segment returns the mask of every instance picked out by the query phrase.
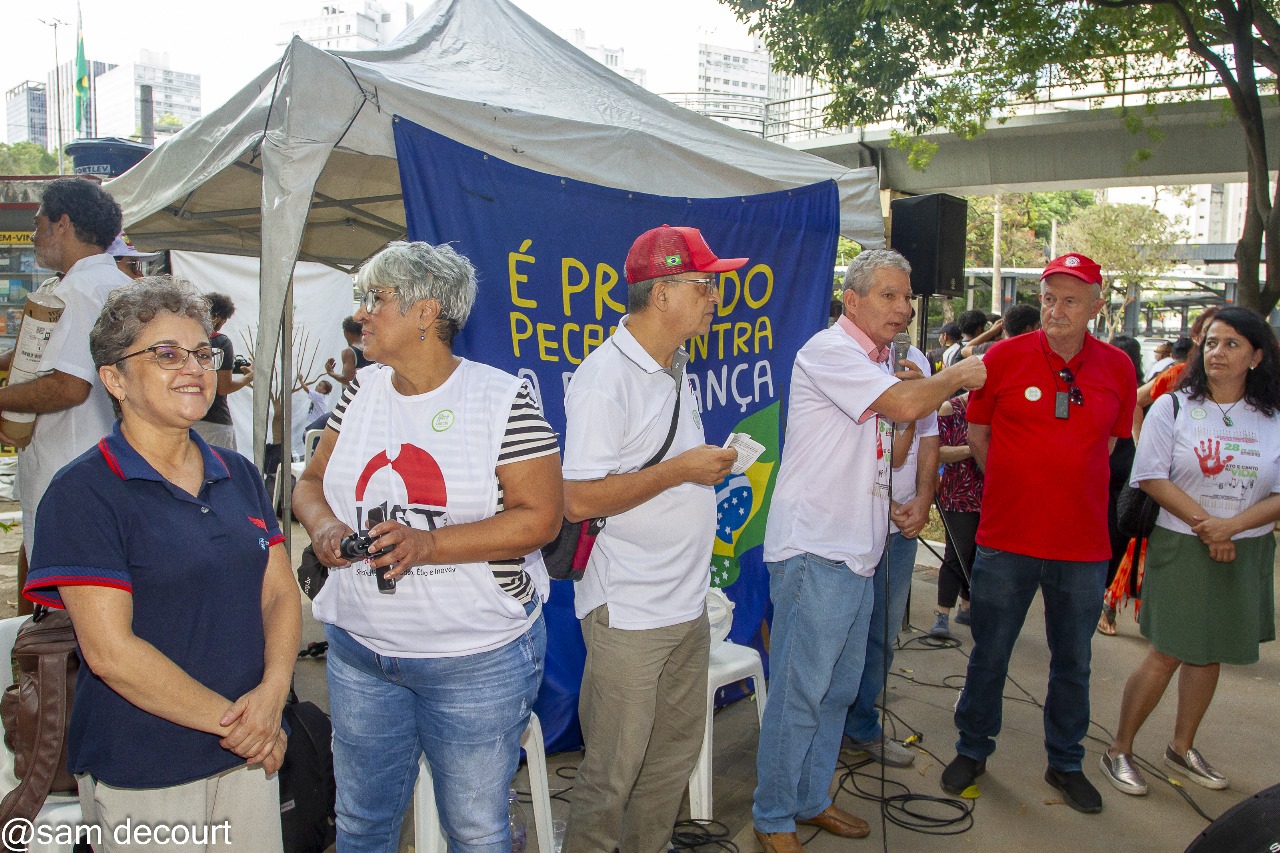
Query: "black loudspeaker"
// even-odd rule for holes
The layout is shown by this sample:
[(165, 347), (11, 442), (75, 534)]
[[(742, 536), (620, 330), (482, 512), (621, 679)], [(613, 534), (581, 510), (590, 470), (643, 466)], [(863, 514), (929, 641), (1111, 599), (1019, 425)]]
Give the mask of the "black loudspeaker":
[(1272, 853), (1280, 849), (1280, 785), (1274, 785), (1239, 803), (1220, 816), (1193, 841), (1184, 853)]
[(911, 283), (915, 295), (963, 296), (967, 209), (967, 201), (950, 195), (937, 193), (896, 199), (891, 202), (891, 247), (901, 253), (912, 266)]

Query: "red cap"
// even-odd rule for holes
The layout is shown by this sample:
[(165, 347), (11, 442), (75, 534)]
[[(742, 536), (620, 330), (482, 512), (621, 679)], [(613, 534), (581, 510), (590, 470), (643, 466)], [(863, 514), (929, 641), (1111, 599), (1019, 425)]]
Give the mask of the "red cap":
[(719, 259), (710, 249), (697, 228), (664, 225), (641, 234), (634, 242), (626, 257), (625, 272), (628, 283), (632, 283), (690, 272), (724, 272), (740, 268), (747, 262), (748, 258)]
[(1085, 255), (1077, 253), (1068, 253), (1052, 260), (1045, 268), (1040, 278), (1042, 280), (1053, 274), (1064, 274), (1069, 275), (1087, 283), (1102, 285), (1101, 267)]

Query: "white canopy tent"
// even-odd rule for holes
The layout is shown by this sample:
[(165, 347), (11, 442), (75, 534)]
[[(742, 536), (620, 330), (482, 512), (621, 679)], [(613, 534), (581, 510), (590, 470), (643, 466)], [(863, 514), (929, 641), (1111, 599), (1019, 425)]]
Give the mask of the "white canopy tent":
[[(290, 277), (296, 260), (310, 260), (348, 271), (392, 240), (405, 237), (405, 221), (392, 129), (392, 116), (401, 116), (489, 154), (535, 170), (607, 186), (670, 196), (715, 197), (763, 193), (835, 179), (839, 187), (842, 234), (869, 248), (885, 244), (876, 170), (848, 168), (756, 138), (674, 105), (606, 69), (505, 0), (439, 0), (388, 46), (372, 51), (330, 53), (294, 39), (281, 59), (217, 110), (182, 131), (106, 187), (121, 203), (130, 237), (140, 246), (261, 257), (260, 310), (255, 358), (264, 365), (274, 358), (282, 330), (289, 340)], [(261, 461), (269, 400), (264, 389), (254, 388), (255, 451)], [(292, 375), (286, 346), (282, 376)]]

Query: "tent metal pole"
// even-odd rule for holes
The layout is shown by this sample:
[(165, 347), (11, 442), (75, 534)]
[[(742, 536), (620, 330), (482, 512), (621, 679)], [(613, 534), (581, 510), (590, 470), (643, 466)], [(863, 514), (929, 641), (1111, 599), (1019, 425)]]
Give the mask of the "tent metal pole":
[(282, 427), (281, 470), (277, 477), (282, 489), (282, 527), (286, 552), (292, 564), (292, 462), (293, 458), (292, 443), (292, 407), (294, 379), (292, 335), (293, 331), (294, 285), (291, 273), (285, 296), (285, 304), (281, 319), (281, 403)]

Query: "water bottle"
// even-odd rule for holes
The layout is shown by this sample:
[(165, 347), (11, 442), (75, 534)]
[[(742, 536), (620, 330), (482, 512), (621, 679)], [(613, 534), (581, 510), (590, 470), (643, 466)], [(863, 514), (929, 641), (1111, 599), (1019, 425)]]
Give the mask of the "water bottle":
[(524, 853), (526, 848), (527, 826), (526, 818), (519, 802), (516, 790), (512, 787), (509, 791), (509, 821), (512, 853)]

